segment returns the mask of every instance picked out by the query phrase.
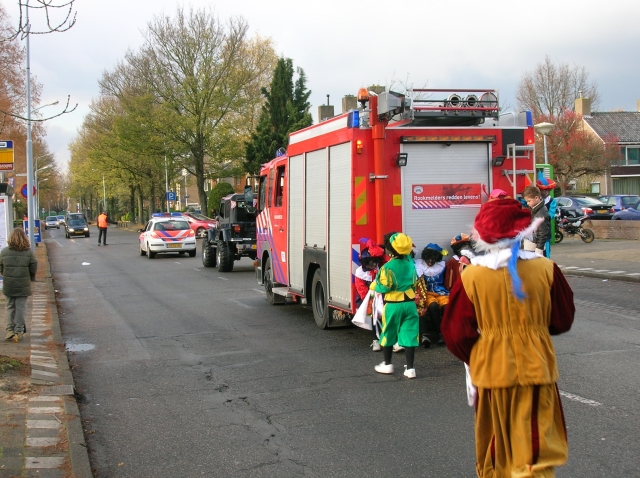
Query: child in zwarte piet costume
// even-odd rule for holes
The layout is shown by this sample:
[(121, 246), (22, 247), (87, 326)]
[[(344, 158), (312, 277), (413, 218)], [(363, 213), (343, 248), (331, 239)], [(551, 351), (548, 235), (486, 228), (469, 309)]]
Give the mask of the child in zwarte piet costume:
[[(360, 264), (355, 273), (356, 301), (356, 307), (360, 307), (365, 297), (369, 292), (369, 288), (384, 260), (384, 251), (376, 242), (369, 239), (362, 239), (363, 246), (359, 256)], [(381, 347), (379, 343), (381, 324), (375, 319), (372, 327), (374, 339), (371, 345), (373, 351), (380, 351)], [(370, 300), (367, 312), (371, 316), (373, 300)]]
[(382, 328), (380, 338), (380, 344), (383, 350), (384, 362), (375, 366), (376, 373), (391, 374), (395, 371), (391, 362), (393, 349), (393, 345), (397, 343), (405, 349), (406, 365), (405, 376), (412, 379), (416, 377), (414, 362), (415, 349), (418, 345), (419, 325), (419, 320), (415, 302), (415, 293), (414, 289), (417, 278), (413, 260), (409, 256), (413, 247), (411, 239), (403, 233), (393, 233), (385, 237), (384, 246), (387, 253), (391, 258), (387, 263), (382, 266), (370, 288), (383, 295)]
[(541, 220), (531, 221), (531, 213), (513, 198), (484, 203), (476, 217), (473, 236), (476, 249), (485, 250), (486, 254), (475, 257), (452, 288), (442, 326), (442, 332), (450, 351), (469, 366), (471, 379), (478, 390), (475, 407), (476, 470), (478, 477), (554, 477), (554, 468), (567, 462), (568, 447), (562, 407), (557, 386), (558, 370), (551, 336), (568, 331), (572, 324), (575, 311), (572, 291), (562, 273), (555, 263), (532, 252), (521, 250), (520, 243), (524, 237), (529, 237)]
[(475, 255), (472, 250), (470, 235), (462, 233), (455, 236), (451, 241), (451, 247), (453, 254), (451, 258), (446, 262), (444, 284), (445, 288), (450, 291), (453, 285), (459, 278), (462, 271), (466, 266), (470, 264), (470, 258), (474, 257)]
[(426, 348), (430, 347), (431, 341), (428, 333), (429, 329), (435, 332), (438, 337), (438, 344), (444, 344), (440, 330), (441, 319), (448, 302), (449, 290), (444, 286), (445, 268), (445, 262), (442, 257), (449, 253), (437, 244), (430, 243), (422, 250), (421, 259), (415, 259), (416, 271), (420, 279), (417, 284), (418, 304), (420, 319), (421, 344)]

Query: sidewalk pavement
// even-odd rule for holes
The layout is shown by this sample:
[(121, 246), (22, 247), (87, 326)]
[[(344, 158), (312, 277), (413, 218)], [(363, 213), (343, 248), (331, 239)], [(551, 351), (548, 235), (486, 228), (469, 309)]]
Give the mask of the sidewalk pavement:
[[(24, 377), (22, 387), (19, 381), (9, 382), (0, 373), (0, 412), (3, 418), (0, 424), (0, 478), (19, 477), (70, 478), (88, 478), (92, 475), (80, 417), (73, 389), (74, 385), (59, 324), (55, 296), (45, 244), (41, 243), (36, 249), (39, 268), (33, 296), (28, 300), (26, 321), (28, 332), (21, 342), (3, 341), (0, 355), (17, 358), (31, 364), (30, 377)], [(598, 240), (588, 245), (578, 239), (566, 238), (562, 243), (553, 245), (551, 257), (566, 274), (625, 281), (640, 282), (640, 241)], [(6, 324), (4, 297), (0, 295), (0, 322)]]
[[(52, 279), (45, 245), (41, 243), (35, 250), (38, 266), (36, 281), (32, 286), (33, 295), (28, 299), (26, 319), (27, 333), (20, 342), (2, 340), (0, 355), (19, 359), (30, 365), (30, 376), (0, 375), (0, 478), (18, 477), (69, 478), (88, 478), (92, 475), (79, 412), (74, 393), (73, 378), (69, 368), (65, 347), (61, 334)], [(6, 315), (4, 296), (0, 294), (0, 320), (3, 340)]]
[(630, 282), (640, 282), (640, 241), (634, 240), (596, 239), (591, 243), (583, 243), (581, 239), (565, 237), (562, 243), (551, 245), (551, 259), (555, 261), (564, 273), (566, 275), (591, 277), (609, 280), (618, 280)]

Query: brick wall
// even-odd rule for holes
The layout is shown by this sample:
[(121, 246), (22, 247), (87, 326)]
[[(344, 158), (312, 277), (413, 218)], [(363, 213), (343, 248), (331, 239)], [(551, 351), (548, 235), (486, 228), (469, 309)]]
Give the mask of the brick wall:
[(587, 221), (584, 226), (594, 231), (596, 239), (613, 239), (636, 240), (640, 240), (640, 221), (618, 220), (599, 220), (595, 221)]

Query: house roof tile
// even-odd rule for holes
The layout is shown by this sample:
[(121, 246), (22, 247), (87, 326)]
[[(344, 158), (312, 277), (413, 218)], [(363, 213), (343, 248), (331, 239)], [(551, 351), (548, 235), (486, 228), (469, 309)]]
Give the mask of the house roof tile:
[(590, 116), (584, 116), (583, 119), (596, 133), (602, 140), (609, 135), (614, 135), (620, 143), (640, 143), (640, 112), (592, 112)]

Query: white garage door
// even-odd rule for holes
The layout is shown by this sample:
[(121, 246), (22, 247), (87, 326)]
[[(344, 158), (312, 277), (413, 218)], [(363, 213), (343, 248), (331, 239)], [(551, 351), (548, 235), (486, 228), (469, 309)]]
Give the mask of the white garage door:
[[(476, 193), (481, 195), (482, 184), (487, 189), (489, 184), (489, 143), (453, 143), (448, 146), (444, 143), (434, 144), (402, 144), (402, 151), (408, 153), (407, 167), (402, 168), (402, 192), (403, 226), (404, 232), (410, 236), (417, 248), (418, 256), (428, 243), (436, 243), (445, 248), (449, 246), (452, 238), (462, 232), (469, 233), (480, 205), (480, 199), (475, 199)], [(459, 201), (435, 200), (414, 200), (416, 191), (442, 191), (446, 197), (469, 197), (473, 199)]]

